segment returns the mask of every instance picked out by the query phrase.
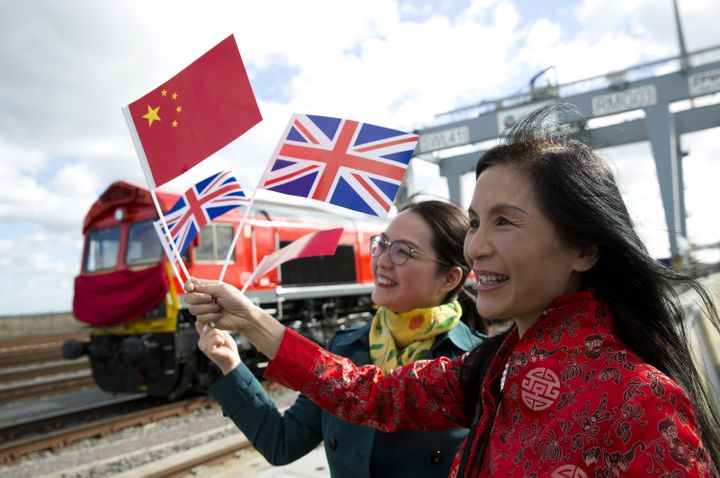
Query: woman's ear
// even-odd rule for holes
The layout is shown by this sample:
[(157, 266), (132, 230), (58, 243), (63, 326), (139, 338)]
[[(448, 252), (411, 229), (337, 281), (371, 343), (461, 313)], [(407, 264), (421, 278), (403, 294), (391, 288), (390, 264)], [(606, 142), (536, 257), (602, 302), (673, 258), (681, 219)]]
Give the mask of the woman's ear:
[(459, 266), (455, 266), (445, 272), (445, 280), (443, 285), (443, 289), (447, 291), (451, 291), (457, 287), (462, 279), (463, 275), (463, 271)]
[(590, 244), (579, 249), (578, 255), (575, 261), (574, 270), (578, 272), (585, 272), (591, 269), (597, 262), (600, 256), (600, 250), (596, 244)]

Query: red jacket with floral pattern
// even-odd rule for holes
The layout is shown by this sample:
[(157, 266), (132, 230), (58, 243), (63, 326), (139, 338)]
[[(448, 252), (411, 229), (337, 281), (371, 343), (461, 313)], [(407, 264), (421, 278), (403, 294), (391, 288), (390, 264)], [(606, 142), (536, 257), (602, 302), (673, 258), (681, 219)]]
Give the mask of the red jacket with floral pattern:
[[(481, 388), (482, 415), (471, 432), (466, 476), (586, 477), (645, 476), (710, 476), (713, 469), (701, 440), (693, 408), (685, 392), (672, 380), (642, 360), (616, 338), (608, 308), (587, 291), (556, 298), (521, 339), (513, 329), (491, 362)], [(373, 366), (358, 367), (346, 359), (332, 355), (288, 329), (275, 357), (264, 376), (304, 393), (328, 411), (344, 419), (386, 431), (405, 429), (424, 430), (471, 426), (466, 411), (466, 398), (460, 385), (460, 369), (467, 354), (454, 361), (445, 358), (409, 364), (386, 376)], [(461, 445), (449, 476), (456, 477), (465, 447)], [(499, 386), (504, 369), (507, 374), (502, 392)]]

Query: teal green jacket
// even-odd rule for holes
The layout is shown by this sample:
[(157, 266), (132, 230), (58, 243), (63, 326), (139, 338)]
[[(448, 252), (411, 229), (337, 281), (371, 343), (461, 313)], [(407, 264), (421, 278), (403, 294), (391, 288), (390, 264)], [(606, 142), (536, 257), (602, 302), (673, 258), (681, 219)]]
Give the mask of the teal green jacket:
[[(288, 464), (307, 454), (323, 440), (331, 475), (338, 478), (408, 476), (415, 478), (447, 476), (455, 453), (467, 433), (468, 429), (457, 429), (429, 432), (406, 431), (385, 433), (367, 427), (351, 424), (333, 416), (319, 408), (304, 395), (300, 395), (291, 407), (281, 414), (252, 373), (243, 363), (211, 386), (208, 392), (221, 405), (224, 415), (230, 418), (268, 462), (274, 465)], [(485, 337), (472, 331), (464, 323), (459, 323), (455, 328), (436, 337), (433, 347), (425, 358), (449, 357), (454, 358), (471, 349)], [(327, 349), (352, 360), (357, 365), (369, 364), (368, 325), (360, 328), (338, 332), (328, 343)]]

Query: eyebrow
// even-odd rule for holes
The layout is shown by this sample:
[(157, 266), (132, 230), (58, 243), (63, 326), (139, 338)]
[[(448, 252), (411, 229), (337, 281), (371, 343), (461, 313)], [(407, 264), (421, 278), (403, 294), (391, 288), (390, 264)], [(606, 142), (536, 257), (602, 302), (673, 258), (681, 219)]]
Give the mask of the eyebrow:
[(381, 233), (380, 235), (388, 242), (402, 242), (407, 244), (413, 248), (418, 250), (418, 251), (422, 252), (421, 248), (417, 244), (410, 240), (400, 238), (392, 241), (390, 241), (388, 237), (385, 233)]
[[(489, 210), (489, 214), (496, 214), (507, 210), (519, 212), (525, 215), (528, 213), (521, 208), (510, 204), (504, 203), (500, 203), (495, 205)], [(470, 206), (468, 209), (468, 215), (478, 216), (476, 212)]]

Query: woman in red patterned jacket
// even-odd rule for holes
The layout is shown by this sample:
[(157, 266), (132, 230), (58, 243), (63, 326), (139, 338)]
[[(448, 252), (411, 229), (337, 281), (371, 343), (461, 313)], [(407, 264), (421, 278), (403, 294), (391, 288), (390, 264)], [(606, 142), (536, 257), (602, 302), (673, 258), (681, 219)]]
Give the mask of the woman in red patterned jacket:
[(694, 281), (653, 261), (638, 237), (609, 168), (585, 144), (557, 137), (546, 125), (548, 115), (561, 110), (545, 108), (520, 123), (508, 134), (506, 143), (491, 149), (479, 160), (476, 171), (477, 181), (469, 210), (471, 228), (465, 240), (465, 253), (478, 279), (477, 309), (485, 319), (511, 317), (515, 325), (506, 333), (490, 339), (462, 358), (415, 362), (386, 376), (373, 366), (359, 367), (327, 352), (283, 327), (231, 287), (192, 280), (187, 301), (199, 321), (242, 332), (272, 360), (265, 376), (300, 391), (340, 418), (389, 431), (404, 429), (426, 430), (470, 425), (472, 431), (456, 455), (450, 476), (606, 477), (623, 476), (715, 476), (720, 462), (720, 421), (687, 346), (683, 313), (674, 287), (688, 285), (697, 290), (715, 327), (719, 316), (703, 288)]

